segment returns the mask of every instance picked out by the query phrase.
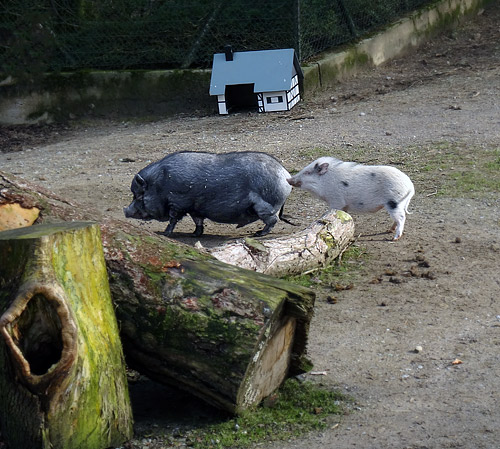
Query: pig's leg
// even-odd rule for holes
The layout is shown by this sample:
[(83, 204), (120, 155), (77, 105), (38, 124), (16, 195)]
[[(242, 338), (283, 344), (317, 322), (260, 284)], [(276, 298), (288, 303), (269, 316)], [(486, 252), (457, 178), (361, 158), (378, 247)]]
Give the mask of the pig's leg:
[(256, 233), (255, 236), (262, 236), (268, 234), (276, 224), (278, 220), (277, 214), (274, 210), (272, 206), (267, 202), (257, 195), (252, 198), (253, 202), (253, 208), (257, 216), (265, 223), (265, 227), (261, 230)]
[(204, 227), (203, 222), (204, 224), (204, 218), (199, 217), (191, 214), (191, 216), (196, 226), (196, 228), (193, 234), (196, 237), (198, 237), (202, 235), (204, 231)]
[(395, 235), (393, 240), (399, 240), (403, 233), (406, 217), (405, 209), (406, 203), (404, 202), (398, 204), (396, 201), (390, 200), (386, 205), (386, 209), (391, 217), (394, 221), (391, 231), (395, 231)]
[(170, 219), (169, 223), (163, 233), (163, 235), (167, 236), (167, 237), (171, 236), (176, 225), (178, 220), (174, 219)]
[(179, 214), (174, 210), (170, 209), (169, 214), (169, 223), (168, 225), (163, 233), (163, 235), (167, 236), (167, 237), (171, 235), (172, 234), (175, 227), (179, 220), (182, 219), (183, 215), (181, 213), (180, 217)]
[(263, 236), (269, 233), (278, 221), (278, 220), (275, 214), (274, 216), (270, 216), (265, 219), (261, 218), (264, 222), (265, 223), (265, 227), (261, 230), (255, 233), (255, 236)]

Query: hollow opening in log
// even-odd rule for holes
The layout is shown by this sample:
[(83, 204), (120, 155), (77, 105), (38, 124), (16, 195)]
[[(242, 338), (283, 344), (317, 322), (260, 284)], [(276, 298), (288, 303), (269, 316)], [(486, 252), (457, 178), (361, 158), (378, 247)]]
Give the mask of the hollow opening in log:
[(31, 373), (35, 375), (43, 375), (55, 364), (61, 359), (63, 347), (62, 334), (62, 324), (53, 302), (48, 300), (41, 294), (36, 294), (30, 299), (22, 313), (13, 324), (13, 334), (16, 344), (22, 352), (24, 357), (29, 364)]

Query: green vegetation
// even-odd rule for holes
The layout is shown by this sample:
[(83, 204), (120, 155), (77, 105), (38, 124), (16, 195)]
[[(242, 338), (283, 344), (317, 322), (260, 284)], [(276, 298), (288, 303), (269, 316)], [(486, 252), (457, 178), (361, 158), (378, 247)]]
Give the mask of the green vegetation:
[(421, 163), (416, 163), (417, 173), (414, 177), (417, 181), (425, 179), (425, 183), (434, 187), (437, 195), (443, 195), (455, 197), (480, 196), (485, 196), (491, 193), (500, 193), (500, 148), (489, 149), (481, 148), (464, 148), (455, 147), (448, 143), (441, 143), (425, 150), (427, 154)]
[(307, 287), (312, 287), (318, 284), (327, 285), (339, 286), (339, 284), (346, 286), (350, 284), (352, 279), (358, 274), (363, 260), (367, 256), (363, 249), (355, 245), (351, 245), (342, 255), (342, 256), (334, 261), (334, 263), (324, 268), (304, 273), (300, 275), (286, 277), (286, 280)]
[(299, 151), (299, 157), (309, 160), (309, 158), (311, 162), (316, 159), (323, 156), (329, 156), (331, 155), (329, 149), (319, 147), (315, 147), (313, 148), (307, 149), (303, 149)]
[(277, 392), (262, 405), (253, 410), (247, 411), (241, 416), (199, 428), (189, 434), (188, 438), (192, 447), (199, 449), (243, 448), (258, 442), (289, 439), (304, 434), (313, 430), (320, 430), (332, 423), (333, 415), (342, 414), (341, 402), (348, 399), (341, 394), (316, 385), (311, 382), (300, 382), (295, 379), (288, 379)]

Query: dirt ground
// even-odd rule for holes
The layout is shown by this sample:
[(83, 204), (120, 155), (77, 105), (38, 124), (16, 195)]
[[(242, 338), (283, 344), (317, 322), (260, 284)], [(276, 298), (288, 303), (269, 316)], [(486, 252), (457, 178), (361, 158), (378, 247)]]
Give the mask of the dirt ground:
[[(131, 200), (129, 188), (133, 175), (150, 162), (176, 150), (234, 151), (257, 150), (274, 154), (292, 172), (324, 154), (358, 162), (396, 165), (414, 180), (416, 191), (402, 240), (393, 243), (385, 231), (391, 224), (385, 212), (355, 216), (357, 244), (366, 255), (353, 263), (352, 289), (336, 291), (329, 285), (318, 284), (316, 310), (311, 329), (308, 352), (316, 370), (327, 375), (308, 377), (344, 391), (355, 399), (355, 407), (328, 430), (291, 441), (264, 444), (268, 449), (309, 448), (423, 449), (428, 448), (499, 448), (500, 434), (500, 204), (498, 188), (464, 188), (459, 180), (470, 174), (479, 180), (485, 162), (495, 163), (492, 177), (500, 175), (500, 2), (496, 2), (454, 32), (446, 33), (412, 54), (342, 82), (336, 88), (301, 103), (288, 113), (238, 113), (223, 117), (214, 114), (210, 116), (181, 115), (152, 122), (119, 122), (102, 118), (62, 126), (5, 128), (0, 130), (0, 169), (37, 183), (71, 199), (122, 219), (122, 210)], [(168, 398), (155, 392), (151, 404), (141, 404), (136, 412), (137, 436), (131, 448), (167, 448), (170, 440), (158, 437), (162, 429), (188, 422), (190, 414), (203, 415), (207, 410), (193, 412), (184, 402), (172, 415)], [(294, 189), (286, 206), (286, 213), (303, 227), (324, 213), (327, 206), (308, 194)], [(206, 246), (254, 233), (262, 224), (237, 229), (233, 226), (208, 223), (201, 243)], [(174, 237), (193, 245), (193, 224), (187, 217), (179, 224)], [(297, 230), (286, 223), (279, 223), (273, 232), (278, 235)], [(142, 225), (155, 230), (163, 230), (162, 224), (152, 222)]]

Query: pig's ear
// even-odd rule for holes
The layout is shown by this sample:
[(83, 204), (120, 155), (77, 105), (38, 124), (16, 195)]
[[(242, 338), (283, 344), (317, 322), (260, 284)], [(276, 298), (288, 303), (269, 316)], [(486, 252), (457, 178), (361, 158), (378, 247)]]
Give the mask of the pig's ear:
[(320, 164), (322, 165), (317, 165), (316, 170), (318, 175), (322, 175), (326, 173), (328, 170), (329, 164), (325, 162), (326, 163)]
[(140, 174), (136, 174), (135, 177), (135, 179), (138, 184), (139, 185), (144, 188), (145, 186), (146, 188), (146, 181)]

